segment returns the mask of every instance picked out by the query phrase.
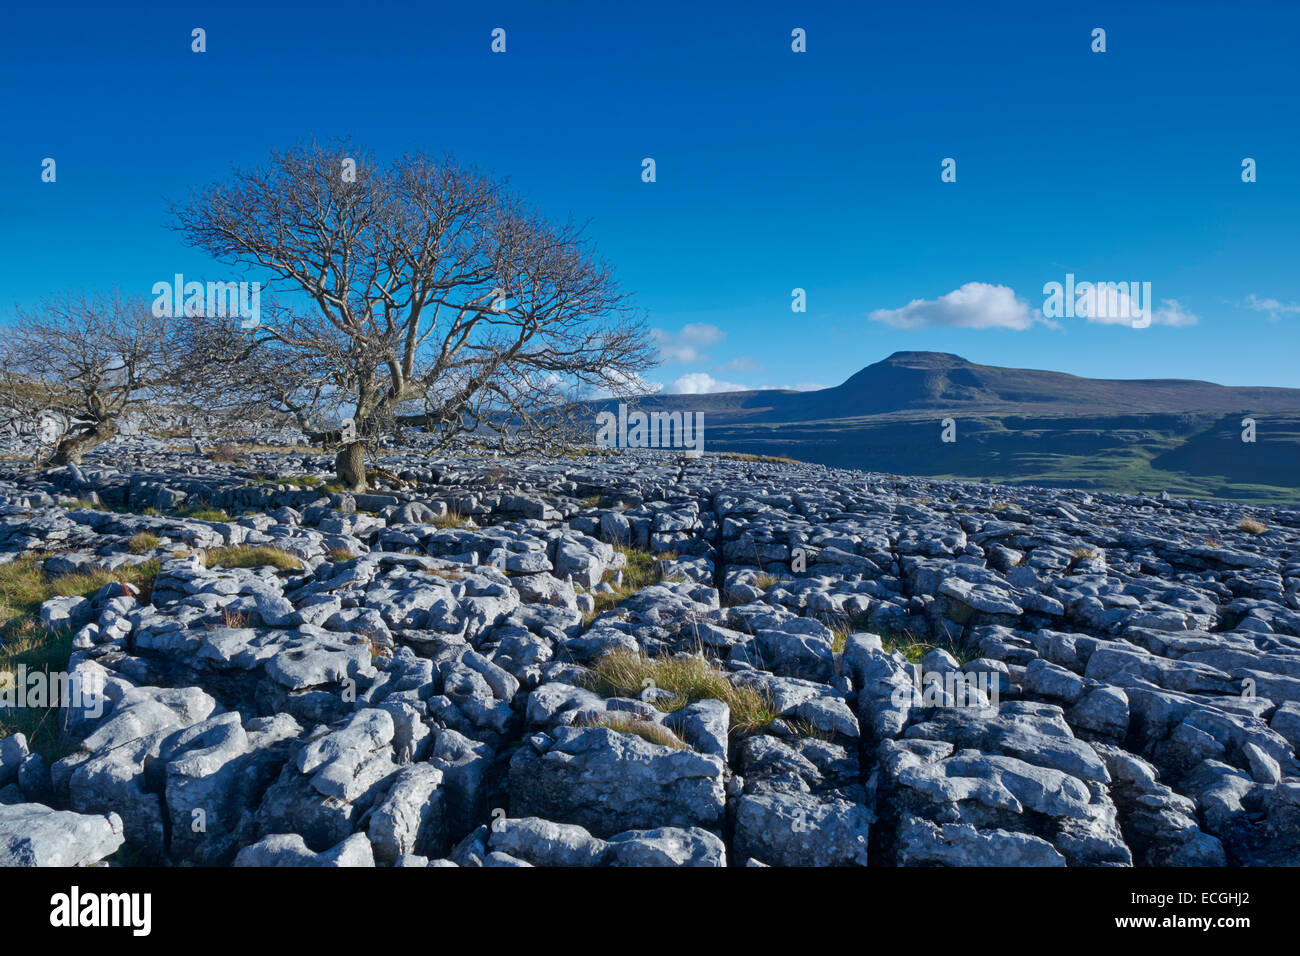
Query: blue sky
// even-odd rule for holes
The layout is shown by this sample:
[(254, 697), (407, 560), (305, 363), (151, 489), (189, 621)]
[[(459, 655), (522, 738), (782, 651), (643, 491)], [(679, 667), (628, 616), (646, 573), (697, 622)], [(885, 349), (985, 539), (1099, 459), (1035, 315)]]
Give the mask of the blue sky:
[[(946, 350), (986, 364), (1057, 369), (1092, 377), (1194, 377), (1232, 384), (1300, 385), (1300, 162), (1299, 5), (1176, 2), (913, 4), (697, 3), (219, 3), (10, 5), (0, 29), (0, 315), (62, 288), (118, 287), (143, 294), (171, 275), (227, 276), (168, 229), (167, 201), (304, 138), (351, 135), (383, 155), (410, 149), (446, 150), (499, 174), (547, 213), (590, 220), (589, 234), (649, 315), (667, 362), (648, 377), (676, 389), (831, 385), (898, 349)], [(1157, 319), (1148, 329), (1073, 318), (1038, 322), (1045, 282), (1150, 281)], [(206, 29), (208, 53), (190, 52), (191, 28)], [(807, 313), (791, 313), (791, 289), (806, 289)], [(41, 183), (42, 158), (56, 158), (57, 182)], [(489, 51), (494, 27), (506, 29), (507, 53)], [(1258, 182), (1241, 182), (1242, 158), (1256, 159)], [(940, 161), (957, 160), (957, 182), (941, 183)], [(642, 158), (655, 158), (657, 182), (641, 182)], [(1090, 51), (1094, 27), (1106, 29), (1107, 52)], [(791, 52), (793, 28), (806, 30), (807, 53)]]

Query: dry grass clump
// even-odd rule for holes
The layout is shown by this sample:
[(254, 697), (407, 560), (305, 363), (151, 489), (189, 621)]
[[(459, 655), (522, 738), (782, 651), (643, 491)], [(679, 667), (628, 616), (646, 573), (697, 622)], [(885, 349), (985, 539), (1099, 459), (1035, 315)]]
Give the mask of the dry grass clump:
[(831, 645), (833, 653), (838, 654), (843, 653), (846, 646), (848, 636), (857, 630), (851, 623), (839, 623), (831, 625), (832, 637)]
[(624, 715), (606, 714), (599, 719), (585, 726), (603, 727), (617, 732), (635, 735), (652, 743), (679, 750), (687, 749), (684, 743), (668, 729), (654, 722)]
[(219, 445), (204, 454), (209, 461), (221, 463), (236, 463), (243, 462), (246, 458), (246, 453), (236, 446), (230, 445)]
[(130, 538), (127, 546), (129, 551), (134, 554), (143, 554), (158, 547), (160, 543), (160, 539), (155, 535), (151, 533), (142, 531), (137, 533)]
[(116, 570), (97, 569), (66, 574), (46, 579), (49, 592), (44, 600), (52, 596), (91, 596), (106, 585), (115, 582), (134, 585), (139, 591), (138, 600), (143, 604), (149, 603), (153, 581), (162, 566), (157, 558), (137, 564), (125, 566)]
[(834, 740), (834, 733), (817, 727), (809, 721), (802, 718), (785, 718), (785, 723), (792, 733), (800, 737), (811, 738), (829, 742)]
[(458, 512), (454, 510), (450, 510), (445, 514), (434, 518), (430, 523), (440, 529), (449, 529), (462, 527), (467, 524), (469, 519)]
[(245, 568), (271, 566), (281, 570), (296, 570), (302, 567), (301, 561), (295, 556), (278, 548), (266, 546), (245, 546), (241, 545), (212, 549), (205, 553), (205, 567), (210, 568), (221, 566), (232, 568)]
[(727, 675), (699, 654), (687, 654), (654, 658), (639, 652), (615, 650), (601, 658), (589, 671), (583, 685), (604, 697), (639, 697), (649, 686), (664, 691), (672, 696), (652, 701), (655, 707), (664, 712), (673, 712), (697, 700), (714, 699), (725, 702), (730, 709), (731, 732), (741, 734), (749, 733), (767, 726), (777, 716), (770, 696), (752, 687), (734, 684)]
[(1268, 530), (1267, 525), (1254, 519), (1246, 518), (1241, 520), (1238, 526), (1239, 530), (1251, 534), (1261, 534)]
[(223, 608), (221, 614), (223, 627), (237, 629), (247, 627), (249, 622), (249, 616), (246, 612), (238, 611), (232, 611), (228, 608)]

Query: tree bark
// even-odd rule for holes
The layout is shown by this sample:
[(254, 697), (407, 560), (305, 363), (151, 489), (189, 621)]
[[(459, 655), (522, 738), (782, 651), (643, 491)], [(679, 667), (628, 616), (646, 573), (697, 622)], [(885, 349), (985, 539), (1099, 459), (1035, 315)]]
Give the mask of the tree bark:
[(350, 491), (359, 492), (365, 491), (367, 487), (364, 462), (364, 445), (360, 442), (353, 442), (340, 450), (336, 456), (335, 464), (337, 477)]
[(102, 421), (92, 428), (65, 436), (59, 443), (51, 459), (51, 464), (56, 467), (71, 464), (80, 464), (85, 453), (114, 437), (118, 430), (112, 421)]

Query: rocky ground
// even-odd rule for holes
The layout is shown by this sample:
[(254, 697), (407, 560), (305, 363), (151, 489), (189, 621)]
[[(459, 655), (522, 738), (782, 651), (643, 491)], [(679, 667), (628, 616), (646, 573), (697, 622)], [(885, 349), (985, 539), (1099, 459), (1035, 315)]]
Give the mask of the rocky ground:
[(104, 707), (66, 706), (36, 728), (0, 739), (0, 864), (171, 863), (255, 865), (1272, 865), (1300, 863), (1300, 513), (1208, 502), (907, 479), (784, 462), (597, 454), (548, 462), (393, 454), (383, 461), (396, 477), (368, 495), (329, 491), (328, 459), (308, 452), (250, 454), (225, 463), (152, 445), (113, 444), (76, 469), (0, 474), (0, 569), (42, 577), (39, 630), (11, 627), (0, 671), (26, 658), (15, 650), (71, 635), (67, 669), (87, 686), (102, 680)]

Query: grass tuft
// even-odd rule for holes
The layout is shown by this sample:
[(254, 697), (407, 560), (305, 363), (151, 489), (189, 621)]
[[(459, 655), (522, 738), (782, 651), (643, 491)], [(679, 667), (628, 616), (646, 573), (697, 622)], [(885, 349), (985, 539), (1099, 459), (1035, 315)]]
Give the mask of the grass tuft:
[(462, 527), (467, 524), (469, 519), (458, 512), (454, 510), (450, 510), (445, 514), (434, 518), (430, 523), (440, 529), (449, 529)]
[(1261, 534), (1268, 530), (1268, 526), (1254, 519), (1244, 518), (1238, 525), (1239, 530), (1251, 534)]
[(211, 508), (205, 503), (196, 503), (195, 505), (184, 508), (176, 512), (176, 516), (201, 521), (217, 523), (223, 523), (231, 521), (230, 515), (224, 510)]
[(161, 563), (157, 558), (134, 565), (126, 566), (114, 571), (102, 569), (71, 573), (48, 579), (50, 596), (91, 596), (110, 583), (115, 582), (132, 584), (140, 590), (140, 603), (148, 603), (153, 581), (160, 569)]
[(652, 743), (678, 750), (688, 749), (684, 743), (668, 729), (654, 722), (623, 715), (606, 714), (592, 723), (583, 726), (594, 726), (603, 727), (617, 732), (635, 735)]
[(319, 476), (313, 475), (303, 475), (299, 476), (273, 476), (265, 479), (276, 484), (283, 484), (301, 488), (312, 488), (321, 484), (322, 480)]
[(238, 611), (232, 611), (228, 608), (223, 608), (221, 614), (223, 627), (237, 629), (247, 627), (249, 622), (249, 616), (246, 612)]
[(909, 662), (918, 663), (932, 650), (939, 649), (947, 651), (959, 664), (966, 664), (975, 658), (975, 654), (960, 646), (949, 642), (929, 641), (923, 640), (906, 631), (900, 632), (886, 630), (877, 632), (881, 638), (885, 652), (899, 651)]
[(840, 623), (831, 626), (832, 636), (831, 644), (832, 652), (836, 654), (842, 654), (846, 646), (848, 636), (856, 630), (853, 625)]
[[(595, 608), (584, 617), (584, 626), (589, 625), (596, 617), (618, 605), (641, 589), (664, 581), (661, 562), (674, 560), (677, 556), (675, 552), (656, 554), (616, 544), (614, 550), (625, 555), (622, 584), (614, 588), (613, 593), (593, 593)], [(612, 579), (616, 572), (608, 571), (605, 576), (607, 583), (612, 584)]]
[(616, 649), (603, 657), (589, 670), (583, 685), (604, 697), (639, 697), (647, 687), (653, 687), (672, 695), (652, 702), (662, 712), (673, 712), (697, 700), (714, 699), (724, 701), (730, 709), (731, 731), (738, 734), (750, 733), (767, 726), (777, 716), (770, 696), (755, 688), (734, 684), (727, 675), (698, 653), (654, 658), (639, 652)]
[(281, 570), (296, 570), (302, 567), (301, 561), (295, 556), (277, 548), (266, 546), (241, 546), (215, 548), (205, 554), (205, 567), (210, 568), (221, 566), (232, 568), (245, 568), (271, 566)]
[(811, 738), (829, 742), (834, 740), (834, 733), (820, 729), (810, 722), (802, 718), (784, 718), (785, 722), (793, 734), (800, 737)]
[(143, 554), (158, 547), (160, 543), (160, 539), (155, 535), (151, 533), (142, 531), (137, 533), (130, 538), (128, 542), (128, 550), (134, 554)]

